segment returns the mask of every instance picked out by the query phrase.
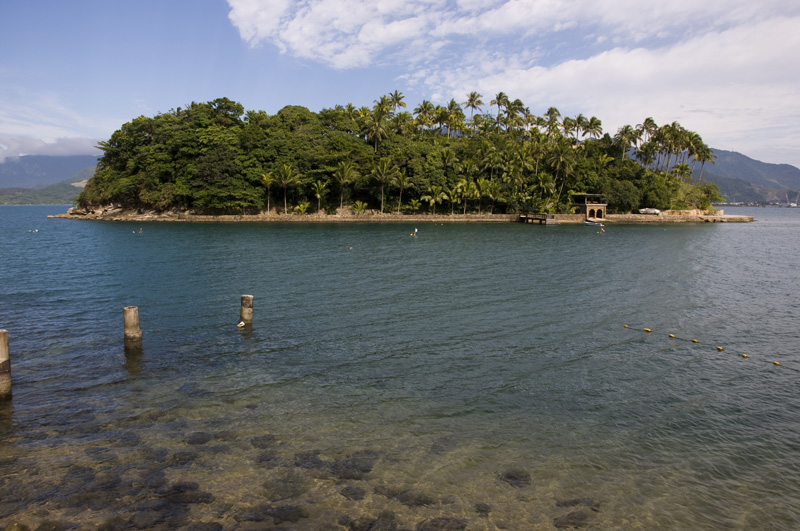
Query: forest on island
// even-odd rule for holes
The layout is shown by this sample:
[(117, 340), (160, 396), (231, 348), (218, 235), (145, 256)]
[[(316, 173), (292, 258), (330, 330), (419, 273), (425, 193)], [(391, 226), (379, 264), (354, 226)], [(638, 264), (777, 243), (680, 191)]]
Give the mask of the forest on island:
[(703, 166), (714, 157), (699, 135), (675, 123), (658, 126), (651, 117), (636, 126), (622, 126), (612, 135), (604, 131), (598, 117), (562, 116), (555, 107), (535, 116), (520, 100), (511, 100), (502, 92), (487, 102), (474, 91), (461, 104), (452, 99), (446, 107), (426, 101), (409, 110), (402, 94), (397, 91), (377, 99), (372, 107), (338, 106), (315, 113), (301, 106), (286, 106), (273, 116), (263, 111), (244, 110), (243, 105), (225, 98), (190, 105), (151, 117), (140, 116), (125, 124), (99, 145), (103, 152), (95, 173), (75, 202), (82, 207), (116, 204), (125, 208), (161, 211), (178, 209), (209, 213), (253, 213), (266, 210), (293, 213), (352, 211), (458, 213), (571, 213), (573, 193), (605, 193), (610, 212), (628, 212), (644, 207), (664, 209), (711, 208), (711, 202), (721, 199), (717, 186), (702, 179)]

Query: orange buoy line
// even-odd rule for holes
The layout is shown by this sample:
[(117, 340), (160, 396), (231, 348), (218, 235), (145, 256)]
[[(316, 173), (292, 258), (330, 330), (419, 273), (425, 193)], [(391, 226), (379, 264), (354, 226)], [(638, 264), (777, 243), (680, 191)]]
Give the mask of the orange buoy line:
[[(693, 343), (699, 343), (699, 339), (688, 339), (676, 337), (676, 335), (670, 332), (667, 336), (671, 339), (675, 339), (683, 341), (689, 341)], [(782, 366), (779, 361), (774, 361), (770, 362), (766, 360), (762, 360), (768, 362), (775, 366), (779, 366), (796, 372), (800, 372), (800, 369)], [(642, 331), (649, 334), (653, 332), (651, 328), (642, 327), (640, 328), (633, 328)], [(723, 352), (725, 347), (721, 346), (717, 346), (716, 349), (719, 352)], [(741, 356), (744, 359), (748, 359), (749, 357), (747, 353), (742, 353)], [(623, 328), (631, 328), (628, 324), (623, 324)]]

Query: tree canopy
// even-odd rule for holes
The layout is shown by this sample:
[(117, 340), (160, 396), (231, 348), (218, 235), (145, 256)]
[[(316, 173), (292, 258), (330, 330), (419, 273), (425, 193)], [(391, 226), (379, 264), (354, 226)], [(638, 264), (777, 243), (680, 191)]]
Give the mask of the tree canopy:
[(703, 165), (715, 157), (699, 136), (675, 123), (659, 126), (649, 117), (638, 126), (623, 125), (613, 136), (604, 132), (598, 117), (564, 116), (553, 106), (538, 117), (521, 102), (501, 92), (490, 98), (486, 114), (484, 96), (474, 91), (466, 94), (461, 105), (453, 99), (444, 107), (425, 100), (408, 113), (402, 93), (396, 92), (376, 99), (372, 108), (347, 105), (314, 112), (299, 106), (286, 106), (274, 115), (248, 109), (226, 98), (191, 104), (155, 116), (134, 118), (98, 145), (103, 151), (96, 171), (76, 201), (82, 207), (112, 204), (142, 210), (188, 209), (209, 213), (255, 212), (273, 208), (283, 212), (319, 209), (328, 212), (354, 206), (384, 211), (433, 210), (443, 203), (449, 212), (571, 212), (573, 193), (601, 193), (607, 196), (610, 211), (623, 212), (641, 208), (708, 208), (720, 195), (714, 184), (701, 181)]

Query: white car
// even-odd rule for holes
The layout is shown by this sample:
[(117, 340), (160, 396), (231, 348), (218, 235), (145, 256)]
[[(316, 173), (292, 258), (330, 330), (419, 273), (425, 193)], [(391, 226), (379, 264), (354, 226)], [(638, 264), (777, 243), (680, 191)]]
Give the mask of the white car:
[(643, 208), (638, 210), (639, 214), (644, 214), (661, 215), (661, 211), (659, 209), (651, 208)]

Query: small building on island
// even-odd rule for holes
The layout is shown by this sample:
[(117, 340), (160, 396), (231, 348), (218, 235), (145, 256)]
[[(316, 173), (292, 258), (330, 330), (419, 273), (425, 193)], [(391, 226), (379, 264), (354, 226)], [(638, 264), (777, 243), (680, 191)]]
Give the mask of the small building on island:
[(605, 219), (607, 208), (607, 203), (603, 194), (573, 194), (573, 205), (579, 213), (584, 215), (585, 219), (590, 220), (600, 220)]

